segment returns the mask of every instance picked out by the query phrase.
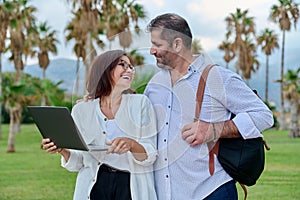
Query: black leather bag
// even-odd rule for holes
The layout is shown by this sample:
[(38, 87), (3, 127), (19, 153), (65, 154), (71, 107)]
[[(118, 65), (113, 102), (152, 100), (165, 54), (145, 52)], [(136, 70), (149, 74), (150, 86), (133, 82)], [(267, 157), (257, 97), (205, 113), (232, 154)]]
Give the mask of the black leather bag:
[(254, 185), (264, 170), (265, 161), (264, 140), (260, 137), (252, 139), (234, 138), (225, 138), (219, 139), (219, 147), (217, 156), (218, 160), (224, 169), (232, 178), (240, 183), (245, 185), (250, 186)]

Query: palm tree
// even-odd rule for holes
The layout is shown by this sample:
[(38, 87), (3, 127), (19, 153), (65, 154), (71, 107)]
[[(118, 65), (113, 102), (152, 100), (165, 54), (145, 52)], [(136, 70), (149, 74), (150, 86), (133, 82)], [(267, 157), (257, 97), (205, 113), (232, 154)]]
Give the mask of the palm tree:
[(39, 36), (37, 44), (39, 48), (38, 57), (39, 66), (43, 69), (43, 79), (47, 78), (46, 77), (46, 70), (50, 63), (49, 55), (49, 51), (50, 52), (55, 55), (57, 54), (57, 49), (56, 45), (58, 42), (58, 41), (55, 34), (56, 34), (56, 31), (50, 29), (52, 28), (47, 25), (47, 22), (46, 22), (39, 24), (38, 30)]
[(84, 61), (86, 57), (86, 48), (87, 36), (86, 31), (81, 28), (80, 23), (81, 11), (80, 9), (76, 12), (72, 12), (73, 16), (72, 20), (67, 24), (67, 26), (64, 31), (67, 33), (66, 37), (65, 37), (67, 42), (69, 42), (75, 39), (75, 43), (73, 49), (77, 58), (76, 69), (76, 74), (75, 91), (75, 95), (78, 96), (79, 90), (79, 74), (80, 60)]
[[(231, 13), (225, 20), (227, 24), (227, 29), (226, 38), (230, 39), (231, 36), (233, 40), (232, 46), (237, 56), (237, 65), (236, 63), (237, 72), (242, 71), (243, 76), (247, 79), (251, 77), (251, 72), (254, 68), (253, 64), (257, 63), (255, 57), (255, 44), (250, 41), (255, 35), (255, 24), (252, 17), (247, 17), (248, 10), (241, 11), (241, 9), (237, 8), (235, 13)], [(251, 52), (247, 51), (251, 48)]]
[(223, 40), (222, 44), (220, 44), (218, 48), (226, 53), (225, 54), (223, 57), (224, 61), (225, 59), (226, 65), (227, 70), (229, 67), (229, 62), (233, 60), (234, 59), (236, 54), (235, 53), (234, 48), (232, 43), (228, 41), (228, 39), (224, 41)]
[(266, 57), (266, 74), (265, 93), (265, 101), (268, 102), (268, 97), (269, 79), (269, 57), (274, 50), (275, 48), (279, 48), (278, 41), (278, 36), (277, 34), (273, 34), (273, 31), (267, 28), (262, 31), (262, 32), (257, 38), (257, 44), (262, 46), (261, 47), (262, 51), (265, 53)]
[(132, 23), (134, 26), (135, 33), (139, 34), (139, 27), (138, 23), (139, 19), (143, 19), (146, 18), (146, 14), (142, 5), (138, 4), (133, 0), (116, 0), (118, 1), (107, 0), (103, 5), (102, 9), (103, 15), (103, 19), (106, 23), (105, 22), (106, 27), (105, 28), (107, 38), (111, 43), (117, 36), (119, 40), (119, 43), (124, 49), (129, 48), (132, 43), (132, 33), (130, 27)]
[(13, 59), (16, 71), (16, 81), (18, 81), (20, 77), (20, 73), (23, 69), (24, 68), (24, 64), (22, 58), (25, 48), (25, 44), (27, 31), (32, 30), (33, 24), (34, 26), (35, 19), (32, 14), (36, 11), (36, 8), (32, 6), (27, 6), (27, 1), (22, 1), (14, 0), (10, 2), (12, 6), (10, 12), (9, 28), (10, 40), (10, 48), (12, 52), (11, 60), (12, 59)]
[(242, 72), (242, 77), (243, 77), (247, 80), (251, 79), (251, 72), (255, 72), (259, 67), (259, 62), (257, 59), (256, 49), (256, 45), (253, 42), (249, 37), (246, 37), (244, 41), (243, 42), (241, 49), (241, 53), (240, 57), (238, 61), (240, 68)]
[[(67, 42), (72, 41), (70, 40), (75, 40), (75, 43), (73, 49), (77, 58), (76, 71), (76, 73), (75, 94), (78, 95), (79, 81), (79, 70), (80, 60), (81, 58), (85, 66), (86, 71), (86, 75), (88, 74), (89, 66), (90, 65), (89, 60), (91, 59), (86, 59), (87, 55), (87, 51), (88, 53), (91, 48), (93, 53), (88, 55), (90, 57), (95, 57), (95, 52), (96, 46), (95, 48), (92, 41), (96, 41), (98, 47), (103, 48), (104, 44), (102, 40), (97, 36), (99, 35), (95, 33), (89, 34), (87, 31), (84, 26), (80, 25), (83, 23), (82, 14), (82, 9), (79, 9), (75, 12), (71, 12), (73, 13), (73, 17), (71, 21), (70, 21), (65, 29), (66, 34), (67, 32), (66, 38)], [(98, 28), (97, 33), (102, 31), (102, 27), (100, 26), (98, 21), (97, 26)], [(90, 36), (90, 45), (86, 45), (88, 41), (88, 36)]]
[(5, 106), (5, 108), (8, 112), (10, 117), (10, 123), (9, 130), (8, 145), (7, 152), (15, 152), (15, 144), (14, 140), (16, 132), (18, 132), (19, 126), (19, 124), (21, 121), (23, 106), (28, 104), (30, 98), (28, 98), (32, 93), (31, 87), (32, 85), (27, 83), (29, 83), (29, 79), (22, 74), (22, 80), (16, 82), (15, 79), (16, 78), (15, 73), (8, 73), (8, 72), (3, 74), (3, 85), (1, 86), (3, 91), (1, 98)]
[[(6, 47), (5, 43), (6, 41), (7, 32), (9, 20), (9, 16), (10, 2), (2, 2), (4, 3), (0, 4), (0, 17), (1, 21), (0, 26), (0, 85), (2, 85), (2, 55), (5, 51)], [(0, 101), (0, 141), (2, 138), (2, 104)], [(0, 97), (2, 94), (2, 87), (0, 87)]]
[(200, 40), (195, 38), (192, 42), (192, 53), (195, 54), (200, 54), (203, 49), (201, 45)]
[(50, 80), (46, 78), (47, 79), (39, 79), (33, 80), (31, 81), (34, 87), (35, 91), (36, 101), (41, 100), (40, 98), (44, 99), (46, 107), (47, 106), (60, 105), (63, 100), (65, 95), (64, 94), (65, 90), (60, 88), (59, 88), (63, 81), (53, 82)]
[(282, 49), (281, 60), (280, 86), (281, 102), (280, 127), (281, 129), (285, 129), (285, 125), (284, 106), (283, 82), (284, 68), (284, 59), (285, 39), (285, 35), (286, 31), (290, 31), (292, 22), (294, 23), (294, 27), (296, 28), (296, 25), (299, 18), (299, 11), (298, 4), (296, 3), (292, 0), (277, 0), (279, 1), (279, 5), (274, 5), (271, 7), (271, 11), (270, 18), (273, 22), (277, 23), (282, 31), (282, 44), (281, 51)]
[(139, 33), (139, 28), (140, 30), (138, 23), (139, 19), (144, 19), (146, 16), (144, 9), (141, 4), (134, 3), (134, 0), (121, 0), (117, 1), (121, 8), (119, 11), (119, 17), (118, 30), (119, 34), (118, 35), (120, 45), (122, 46), (124, 50), (127, 48), (129, 48), (132, 43), (132, 34), (130, 28), (130, 22), (135, 24), (134, 25), (134, 29), (137, 34)]
[(300, 102), (299, 104), (300, 96), (300, 66), (298, 69), (294, 71), (292, 70), (288, 70), (286, 74), (284, 75), (283, 80), (284, 90), (284, 94), (287, 99), (290, 103), (291, 120), (290, 127), (290, 132), (289, 136), (292, 137), (300, 137), (299, 119), (300, 113)]
[[(43, 71), (42, 76), (44, 80), (46, 77), (46, 70), (50, 63), (49, 54), (50, 51), (53, 54), (57, 54), (57, 49), (56, 45), (58, 42), (55, 35), (56, 31), (50, 29), (52, 28), (47, 25), (47, 22), (43, 22), (45, 23), (41, 23), (38, 27), (38, 34), (39, 32), (37, 43), (39, 49), (38, 52), (38, 62), (40, 67)], [(43, 93), (42, 98), (41, 105), (44, 106), (46, 105), (46, 98), (44, 94)]]
[[(76, 44), (76, 49), (78, 54), (79, 49), (82, 53), (83, 52), (81, 49), (84, 44), (84, 57), (82, 57), (85, 67), (85, 84), (88, 76), (89, 67), (96, 54), (95, 46), (93, 45), (93, 41), (97, 41), (96, 42), (100, 48), (104, 48), (104, 42), (97, 36), (103, 32), (103, 26), (101, 22), (101, 16), (98, 10), (98, 5), (99, 1), (93, 0), (73, 0), (73, 4), (74, 8), (73, 12), (73, 17), (65, 29), (68, 33), (67, 38), (67, 42), (75, 38)], [(78, 55), (81, 56), (76, 58), (80, 59), (79, 58), (83, 55)]]
[[(24, 68), (24, 64), (22, 59), (24, 52), (28, 52), (28, 46), (26, 45), (29, 38), (29, 36), (34, 28), (35, 20), (33, 14), (36, 10), (36, 8), (27, 4), (27, 1), (15, 0), (10, 1), (9, 14), (9, 22), (8, 26), (9, 36), (9, 40), (10, 42), (8, 48), (12, 52), (11, 56), (8, 60), (13, 60), (16, 72), (15, 75), (16, 76), (15, 81), (18, 82), (21, 76), (21, 73)], [(19, 124), (22, 122), (17, 121), (18, 126), (17, 129), (19, 129)], [(17, 117), (15, 120), (20, 120), (22, 119)], [(14, 112), (21, 112), (21, 108), (20, 110)], [(16, 110), (19, 107), (15, 107)]]
[[(124, 49), (129, 47), (132, 41), (132, 38), (130, 28), (131, 23), (135, 23), (135, 30), (138, 30), (138, 20), (145, 17), (145, 13), (142, 6), (138, 4), (136, 4), (134, 0), (115, 0), (117, 1), (107, 0), (103, 1), (97, 0), (73, 0), (73, 9), (74, 16), (73, 20), (68, 24), (72, 26), (70, 26), (68, 31), (75, 31), (71, 34), (70, 32), (68, 33), (76, 40), (76, 44), (80, 45), (85, 44), (85, 53), (86, 57), (84, 61), (86, 68), (86, 76), (88, 75), (89, 67), (91, 64), (91, 62), (96, 55), (95, 49), (93, 45), (93, 38), (98, 38), (97, 44), (101, 47), (103, 47), (103, 42), (99, 39), (99, 35), (106, 34), (108, 40), (113, 40), (117, 35), (121, 45)], [(75, 34), (83, 37), (75, 37)], [(77, 39), (79, 38), (84, 38), (85, 41), (83, 43), (83, 39)]]
[(144, 63), (145, 57), (139, 53), (138, 53), (136, 49), (135, 49), (131, 51), (127, 54), (129, 55), (132, 62), (135, 66), (142, 66)]
[(41, 94), (46, 95), (47, 105), (56, 105), (62, 102), (64, 98), (64, 91), (58, 88), (61, 82), (53, 83), (47, 79), (42, 80), (35, 77), (32, 77), (28, 74), (21, 74), (21, 79), (17, 83), (15, 80), (15, 72), (7, 72), (3, 74), (3, 82), (2, 86), (3, 92), (1, 99), (5, 106), (5, 108), (8, 112), (10, 117), (10, 124), (8, 142), (7, 152), (15, 152), (15, 135), (18, 131), (22, 116), (23, 107), (30, 105), (36, 105), (39, 100), (40, 102)]

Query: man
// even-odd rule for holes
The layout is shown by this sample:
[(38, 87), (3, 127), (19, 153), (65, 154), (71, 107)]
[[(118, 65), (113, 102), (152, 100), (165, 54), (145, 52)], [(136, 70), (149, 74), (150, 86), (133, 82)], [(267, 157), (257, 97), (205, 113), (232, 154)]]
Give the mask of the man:
[[(199, 80), (204, 68), (210, 64), (202, 56), (194, 57), (191, 51), (192, 34), (186, 20), (175, 14), (169, 13), (158, 16), (149, 23), (147, 28), (151, 35), (151, 45), (150, 53), (155, 56), (157, 64), (161, 69), (151, 80), (146, 87), (145, 93), (151, 101), (156, 111), (158, 123), (158, 151), (159, 155), (155, 165), (155, 178), (156, 188), (159, 200), (206, 199), (238, 199), (235, 182), (224, 170), (215, 156), (215, 170), (213, 176), (209, 172), (209, 159), (207, 143), (222, 138), (232, 138), (236, 137), (251, 138), (262, 137), (261, 132), (273, 125), (273, 114), (242, 80), (238, 75), (220, 66), (212, 67), (207, 80), (199, 121), (194, 122), (197, 89)], [(230, 121), (231, 113), (237, 115)]]

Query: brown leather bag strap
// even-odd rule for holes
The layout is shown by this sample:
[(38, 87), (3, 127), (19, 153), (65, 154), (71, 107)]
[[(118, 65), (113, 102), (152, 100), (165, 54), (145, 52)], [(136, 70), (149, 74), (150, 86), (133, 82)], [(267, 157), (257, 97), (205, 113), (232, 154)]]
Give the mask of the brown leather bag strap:
[[(214, 64), (207, 66), (203, 71), (198, 84), (198, 88), (196, 96), (196, 105), (195, 116), (194, 121), (195, 121), (199, 120), (200, 112), (201, 110), (204, 93), (206, 83), (209, 72), (211, 69), (211, 68), (215, 66), (217, 64)], [(214, 173), (214, 159), (213, 152), (210, 150), (213, 148), (213, 144), (209, 143), (208, 142), (209, 154), (209, 171), (211, 175)]]
[(199, 118), (202, 105), (202, 104), (206, 82), (209, 72), (211, 68), (217, 65), (218, 64), (211, 64), (213, 65), (208, 65), (203, 71), (198, 84), (198, 88), (196, 96), (196, 105), (195, 116), (194, 121), (197, 121)]

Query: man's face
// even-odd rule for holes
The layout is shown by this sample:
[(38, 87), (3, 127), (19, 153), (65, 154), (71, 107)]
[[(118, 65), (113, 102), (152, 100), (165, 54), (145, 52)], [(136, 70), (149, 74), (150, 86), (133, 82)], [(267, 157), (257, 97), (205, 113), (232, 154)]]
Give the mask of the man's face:
[(170, 69), (168, 68), (173, 68), (172, 64), (172, 60), (174, 60), (174, 58), (175, 54), (173, 52), (172, 45), (169, 44), (168, 41), (161, 39), (161, 30), (155, 30), (155, 29), (151, 31), (151, 41), (152, 45), (150, 50), (150, 54), (155, 56), (156, 57), (157, 65), (158, 67), (163, 68)]

